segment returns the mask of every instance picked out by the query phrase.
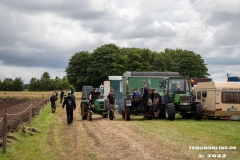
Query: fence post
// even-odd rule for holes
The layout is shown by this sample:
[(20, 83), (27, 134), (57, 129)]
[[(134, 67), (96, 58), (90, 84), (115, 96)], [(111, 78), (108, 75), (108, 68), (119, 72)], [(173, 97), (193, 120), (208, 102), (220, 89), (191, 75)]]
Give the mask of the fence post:
[(6, 109), (4, 114), (3, 112), (3, 154), (5, 154), (7, 150), (7, 111)]
[(29, 127), (31, 125), (32, 113), (32, 103), (31, 103), (29, 111), (29, 120), (28, 118), (29, 122)]

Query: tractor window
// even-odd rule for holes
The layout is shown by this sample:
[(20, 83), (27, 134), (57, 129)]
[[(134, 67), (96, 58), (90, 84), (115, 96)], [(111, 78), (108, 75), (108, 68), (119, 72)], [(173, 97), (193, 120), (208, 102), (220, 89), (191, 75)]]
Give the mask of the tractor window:
[(202, 91), (202, 97), (207, 97), (207, 91)]
[(197, 93), (197, 99), (201, 99), (201, 92), (199, 90)]
[(240, 92), (222, 92), (222, 103), (240, 103)]
[(169, 89), (172, 91), (189, 91), (189, 86), (187, 80), (183, 79), (170, 79), (169, 82)]

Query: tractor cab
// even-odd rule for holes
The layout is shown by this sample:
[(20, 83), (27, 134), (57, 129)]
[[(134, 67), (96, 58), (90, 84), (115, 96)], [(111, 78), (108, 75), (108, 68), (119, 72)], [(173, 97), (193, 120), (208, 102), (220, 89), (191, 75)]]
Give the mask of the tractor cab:
[(170, 78), (172, 77), (165, 79), (162, 83), (161, 90), (164, 92), (167, 99), (167, 101), (174, 102), (175, 100), (175, 96), (178, 95), (178, 96), (181, 95), (189, 95), (190, 98), (190, 88), (188, 82), (188, 80), (184, 78)]

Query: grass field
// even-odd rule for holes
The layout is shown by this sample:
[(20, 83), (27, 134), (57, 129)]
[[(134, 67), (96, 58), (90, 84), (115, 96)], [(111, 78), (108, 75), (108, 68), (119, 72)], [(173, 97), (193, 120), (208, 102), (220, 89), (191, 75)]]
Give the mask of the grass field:
[[(52, 95), (53, 91), (49, 91), (37, 92), (21, 91), (0, 91), (0, 98), (20, 98), (37, 99), (42, 99), (43, 95), (44, 97), (48, 96), (48, 97)], [(76, 92), (74, 93), (77, 98), (81, 98), (81, 92)], [(60, 96), (61, 91), (57, 91), (59, 96)]]
[[(56, 113), (52, 114), (49, 106), (40, 112), (39, 116), (35, 117), (32, 126), (42, 132), (32, 136), (26, 135), (20, 136), (20, 130), (13, 134), (21, 139), (18, 141), (12, 140), (5, 155), (0, 154), (0, 159), (51, 159), (84, 159), (88, 160), (95, 159), (143, 159), (149, 155), (158, 155), (163, 157), (159, 159), (199, 159), (198, 154), (204, 154), (206, 159), (208, 155), (212, 156), (225, 155), (227, 160), (239, 160), (240, 154), (240, 121), (218, 120), (205, 120), (199, 121), (182, 119), (178, 118), (174, 121), (160, 120), (145, 120), (141, 117), (131, 117), (131, 121), (127, 122), (121, 118), (121, 115), (116, 115), (116, 119), (110, 121), (109, 119), (95, 118), (91, 121), (83, 121), (77, 110), (74, 113), (75, 118), (72, 126), (67, 126), (66, 121), (65, 111), (59, 107)], [(226, 147), (234, 146), (237, 150), (190, 150), (189, 146), (228, 146)], [(33, 95), (32, 91), (26, 94)], [(107, 154), (108, 151), (115, 154)], [(79, 108), (79, 99), (77, 102)], [(110, 142), (108, 138), (113, 139)]]

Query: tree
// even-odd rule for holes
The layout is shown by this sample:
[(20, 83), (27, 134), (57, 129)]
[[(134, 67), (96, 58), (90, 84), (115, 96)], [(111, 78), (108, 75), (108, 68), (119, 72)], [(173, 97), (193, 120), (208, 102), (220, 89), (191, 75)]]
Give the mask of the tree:
[(24, 87), (24, 83), (22, 79), (17, 77), (13, 80), (13, 86), (12, 90), (15, 91), (23, 91)]
[(102, 46), (101, 46), (94, 50), (92, 54), (91, 55), (91, 60), (90, 65), (87, 69), (88, 81), (92, 86), (98, 87), (104, 80), (108, 79), (108, 76), (111, 75), (111, 76), (122, 75), (121, 70), (122, 69), (117, 67), (120, 66), (116, 63), (118, 63), (117, 58), (119, 53), (120, 55), (120, 51), (118, 47), (114, 44), (106, 44)]
[(50, 76), (48, 72), (44, 72), (41, 77), (40, 82), (41, 86), (40, 90), (42, 91), (46, 90), (45, 91), (53, 90), (53, 86), (52, 82), (50, 78)]
[(41, 90), (41, 86), (40, 81), (39, 79), (35, 78), (32, 77), (30, 81), (30, 83), (28, 89), (30, 91), (40, 91)]
[[(92, 61), (91, 56), (89, 53), (90, 52), (82, 51), (80, 52), (76, 52), (69, 60), (68, 67), (67, 65), (65, 72), (66, 70), (66, 75), (69, 82), (74, 86), (77, 91), (79, 91), (83, 88), (81, 87), (85, 84), (88, 84), (89, 79), (90, 79), (88, 75), (87, 74), (87, 69), (90, 65), (91, 61)], [(66, 84), (66, 80), (65, 78), (65, 82)]]

